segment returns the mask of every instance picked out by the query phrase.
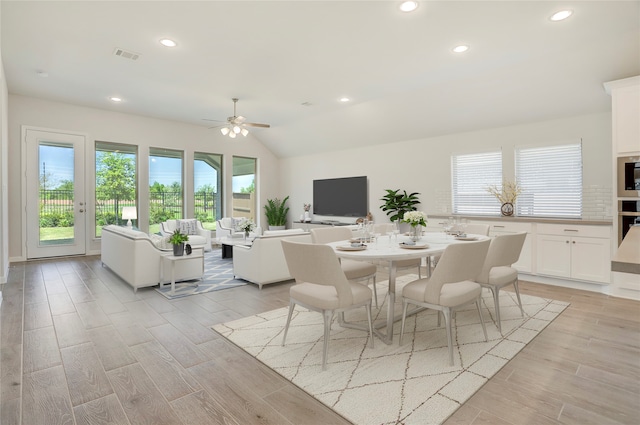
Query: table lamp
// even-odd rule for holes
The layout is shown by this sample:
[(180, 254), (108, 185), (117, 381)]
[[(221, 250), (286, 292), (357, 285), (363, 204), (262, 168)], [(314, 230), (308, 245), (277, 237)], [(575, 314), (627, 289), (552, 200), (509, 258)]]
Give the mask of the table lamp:
[(123, 220), (127, 219), (127, 226), (128, 228), (132, 228), (132, 224), (131, 220), (133, 219), (137, 219), (137, 210), (135, 206), (131, 207), (123, 207), (122, 212), (122, 218)]

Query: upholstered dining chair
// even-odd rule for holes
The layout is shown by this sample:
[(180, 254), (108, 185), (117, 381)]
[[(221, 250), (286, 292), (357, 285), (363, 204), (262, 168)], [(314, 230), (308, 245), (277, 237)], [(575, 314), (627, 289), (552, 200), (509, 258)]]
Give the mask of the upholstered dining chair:
[(465, 232), (468, 234), (475, 234), (480, 235), (489, 236), (490, 226), (485, 224), (470, 223), (472, 224), (467, 224), (465, 227)]
[[(378, 307), (376, 283), (377, 266), (368, 262), (345, 259), (341, 259), (341, 266), (346, 276), (347, 280), (358, 282), (364, 281), (368, 282), (372, 281), (376, 308)], [(312, 242), (318, 244), (325, 244), (345, 240), (349, 240), (353, 238), (353, 233), (350, 228), (343, 226), (333, 226), (324, 228), (311, 228)]]
[(437, 310), (443, 314), (446, 328), (450, 361), (450, 366), (454, 365), (452, 334), (452, 313), (462, 307), (475, 303), (477, 308), (486, 342), (487, 338), (486, 328), (482, 317), (481, 304), (481, 298), (482, 288), (475, 280), (481, 271), (491, 242), (489, 239), (483, 241), (456, 243), (447, 246), (430, 278), (419, 279), (409, 283), (403, 288), (401, 298), (403, 305), (402, 320), (400, 336), (400, 344), (402, 344), (408, 305), (412, 304), (421, 307)]
[(320, 244), (310, 244), (281, 240), (285, 257), (290, 273), (297, 282), (290, 289), (290, 305), (282, 342), (284, 347), (292, 315), (296, 304), (311, 310), (319, 312), (323, 315), (324, 325), (324, 341), (323, 346), (322, 369), (326, 371), (327, 356), (331, 323), (335, 313), (342, 314), (346, 311), (364, 306), (367, 313), (370, 347), (374, 348), (372, 317), (371, 313), (372, 295), (371, 289), (358, 283), (348, 281), (337, 257), (331, 247)]
[(526, 236), (527, 232), (520, 232), (518, 233), (497, 235), (492, 241), (483, 267), (476, 281), (483, 287), (490, 289), (493, 294), (497, 328), (501, 333), (501, 322), (499, 300), (499, 290), (504, 287), (513, 284), (518, 302), (521, 312), (521, 317), (524, 317), (523, 309), (519, 291), (518, 280), (518, 271), (511, 265), (518, 261)]

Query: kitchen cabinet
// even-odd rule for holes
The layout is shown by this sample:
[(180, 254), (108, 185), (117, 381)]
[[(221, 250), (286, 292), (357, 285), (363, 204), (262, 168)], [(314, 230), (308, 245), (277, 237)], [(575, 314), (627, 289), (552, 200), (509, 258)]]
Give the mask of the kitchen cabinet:
[(605, 83), (605, 89), (612, 97), (612, 138), (614, 150), (614, 160), (616, 155), (634, 154), (640, 151), (640, 125), (638, 118), (640, 115), (640, 76)]
[(602, 283), (610, 283), (611, 275), (610, 271), (611, 249), (611, 230), (610, 226), (559, 225), (551, 224), (537, 224), (537, 274)]

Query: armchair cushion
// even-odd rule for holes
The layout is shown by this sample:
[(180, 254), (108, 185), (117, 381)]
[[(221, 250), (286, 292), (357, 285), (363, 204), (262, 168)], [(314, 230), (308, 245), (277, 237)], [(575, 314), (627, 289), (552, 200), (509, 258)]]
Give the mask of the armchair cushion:
[(211, 232), (208, 230), (203, 228), (201, 222), (195, 219), (180, 219), (176, 220), (168, 220), (161, 223), (160, 231), (163, 236), (170, 236), (177, 228), (182, 233), (188, 235), (189, 239), (188, 243), (194, 248), (204, 248), (205, 251), (211, 251)]

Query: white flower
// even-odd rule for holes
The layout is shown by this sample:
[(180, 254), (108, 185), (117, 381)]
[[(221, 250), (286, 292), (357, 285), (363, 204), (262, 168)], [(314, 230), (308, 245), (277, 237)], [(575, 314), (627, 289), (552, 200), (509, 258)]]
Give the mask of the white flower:
[(426, 226), (427, 222), (427, 216), (424, 212), (418, 211), (409, 211), (404, 214), (403, 221), (410, 224), (413, 227), (418, 226), (416, 225)]
[(255, 224), (251, 219), (243, 218), (237, 226), (236, 230), (245, 232), (249, 232), (253, 230), (254, 230)]

